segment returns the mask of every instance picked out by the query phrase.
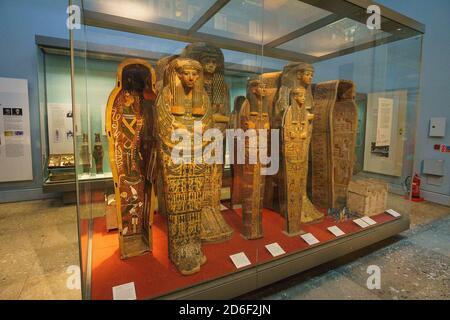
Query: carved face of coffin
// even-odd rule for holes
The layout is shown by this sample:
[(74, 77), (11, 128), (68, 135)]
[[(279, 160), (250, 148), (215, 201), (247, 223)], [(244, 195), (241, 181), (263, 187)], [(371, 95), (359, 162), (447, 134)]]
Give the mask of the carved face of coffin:
[(204, 57), (201, 62), (205, 72), (211, 74), (212, 74), (216, 71), (217, 67), (217, 59), (214, 57)]
[(255, 95), (257, 97), (261, 98), (265, 96), (266, 96), (266, 87), (263, 81), (258, 80), (254, 80), (249, 83), (251, 93)]
[(193, 88), (195, 84), (199, 78), (199, 74), (198, 70), (192, 67), (188, 66), (183, 66), (178, 72), (178, 76), (183, 85), (183, 87), (188, 88)]
[(303, 83), (306, 85), (311, 85), (313, 80), (314, 74), (315, 73), (311, 70), (299, 70), (297, 73), (297, 79), (301, 82), (299, 83)]
[(303, 87), (297, 87), (291, 91), (291, 99), (296, 102), (299, 106), (303, 106), (306, 100), (306, 89)]

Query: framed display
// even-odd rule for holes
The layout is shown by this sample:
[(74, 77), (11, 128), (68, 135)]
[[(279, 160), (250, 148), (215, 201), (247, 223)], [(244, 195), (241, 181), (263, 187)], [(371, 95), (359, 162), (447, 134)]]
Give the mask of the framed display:
[(0, 171), (0, 182), (24, 181), (33, 179), (31, 145), (29, 111), (28, 84), (27, 79), (0, 78), (0, 160), (2, 164)]

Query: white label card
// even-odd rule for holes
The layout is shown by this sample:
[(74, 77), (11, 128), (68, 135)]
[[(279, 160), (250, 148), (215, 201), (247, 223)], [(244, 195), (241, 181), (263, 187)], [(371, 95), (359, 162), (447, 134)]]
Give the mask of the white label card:
[(320, 242), (315, 236), (310, 233), (305, 234), (301, 235), (301, 238), (310, 245), (312, 245), (316, 244)]
[(246, 256), (244, 252), (242, 252), (232, 255), (230, 255), (230, 257), (237, 269), (251, 265), (251, 263), (247, 256)]
[(268, 251), (270, 252), (273, 257), (279, 256), (285, 254), (285, 252), (278, 243), (274, 242), (276, 243), (272, 243), (265, 246)]
[(387, 213), (394, 217), (400, 217), (401, 215), (401, 214), (392, 209), (390, 209), (386, 210)]
[(363, 216), (365, 217), (360, 218), (369, 225), (375, 225), (376, 223), (376, 221), (375, 221), (369, 217), (367, 216)]
[(134, 282), (130, 282), (122, 285), (116, 286), (112, 288), (113, 292), (113, 300), (136, 300), (136, 294)]
[(240, 204), (236, 204), (231, 207), (234, 209), (242, 209), (242, 205)]
[(337, 237), (344, 235), (345, 235), (345, 231), (344, 233), (340, 228), (336, 226), (334, 226), (326, 228)]
[(361, 219), (356, 219), (352, 221), (362, 228), (365, 228), (369, 226), (366, 222)]

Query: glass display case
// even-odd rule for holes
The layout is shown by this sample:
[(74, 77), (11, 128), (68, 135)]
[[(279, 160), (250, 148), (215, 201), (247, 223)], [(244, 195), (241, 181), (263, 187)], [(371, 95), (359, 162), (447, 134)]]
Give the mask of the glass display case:
[[(423, 25), (382, 6), (379, 30), (370, 24), (369, 1), (349, 0), (330, 1), (264, 0), (225, 1), (163, 0), (128, 1), (74, 0), (81, 13), (81, 28), (71, 30), (70, 51), (73, 130), (83, 287), (84, 297), (90, 299), (118, 299), (127, 288), (138, 298), (232, 298), (334, 259), (409, 229), (410, 192), (409, 179), (414, 173), (414, 143), (420, 78)], [(54, 130), (49, 126), (49, 144), (56, 141)], [(60, 101), (48, 98), (47, 110)], [(47, 90), (53, 85), (47, 77)], [(84, 183), (102, 177), (97, 183)], [(49, 124), (53, 123), (47, 111)]]
[[(45, 192), (62, 192), (64, 195), (63, 199), (68, 202), (75, 202), (76, 187), (75, 166), (75, 139), (85, 155), (90, 154), (100, 146), (106, 150), (108, 145), (104, 129), (104, 119), (105, 101), (109, 88), (114, 82), (116, 64), (110, 60), (100, 59), (92, 59), (90, 68), (96, 68), (100, 71), (90, 76), (91, 83), (95, 83), (97, 94), (92, 96), (89, 106), (89, 124), (84, 131), (78, 130), (81, 126), (80, 118), (74, 122), (71, 95), (71, 73), (70, 44), (67, 40), (36, 35), (36, 42), (40, 49), (39, 58), (39, 78), (42, 132), (41, 137), (43, 148), (42, 160), (43, 166), (43, 188)], [(112, 173), (108, 159), (96, 159), (88, 157), (85, 159), (78, 159), (78, 164), (82, 166), (82, 175), (77, 176), (79, 181), (88, 184), (112, 189)]]
[(72, 183), (72, 188), (75, 192), (75, 156), (73, 144), (73, 116), (71, 98), (70, 59), (67, 49), (65, 56), (52, 54), (45, 50), (41, 50), (39, 56), (39, 79), (42, 132), (41, 138), (43, 147), (42, 161), (43, 165), (43, 185), (48, 186), (50, 193), (53, 186), (60, 186), (65, 183)]

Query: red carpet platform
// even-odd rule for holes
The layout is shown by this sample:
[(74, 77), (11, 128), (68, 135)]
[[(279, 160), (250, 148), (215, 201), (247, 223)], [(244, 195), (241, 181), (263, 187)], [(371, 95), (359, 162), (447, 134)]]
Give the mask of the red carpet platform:
[[(138, 299), (157, 297), (164, 294), (232, 273), (237, 271), (229, 256), (244, 251), (252, 263), (250, 268), (258, 264), (282, 257), (273, 258), (264, 246), (277, 241), (287, 254), (304, 250), (309, 247), (300, 236), (290, 237), (283, 233), (284, 223), (284, 218), (276, 212), (264, 209), (263, 216), (263, 223), (264, 237), (257, 240), (244, 240), (239, 231), (242, 224), (240, 210), (232, 210), (222, 211), (225, 218), (235, 231), (233, 238), (226, 242), (218, 244), (203, 244), (203, 250), (208, 260), (202, 267), (199, 273), (189, 276), (180, 275), (168, 259), (168, 248), (166, 232), (166, 218), (155, 213), (153, 231), (154, 249), (152, 253), (126, 260), (120, 260), (119, 256), (117, 232), (106, 233), (105, 218), (95, 218), (94, 225), (92, 255), (92, 299), (112, 299), (112, 287), (134, 281)], [(326, 228), (335, 224), (347, 234), (355, 233), (364, 230), (351, 221), (347, 221), (336, 224), (329, 218), (319, 223), (304, 226), (304, 230), (311, 233), (322, 243), (332, 241), (337, 238)], [(386, 222), (397, 219), (385, 213), (370, 217), (378, 223), (375, 227)]]

